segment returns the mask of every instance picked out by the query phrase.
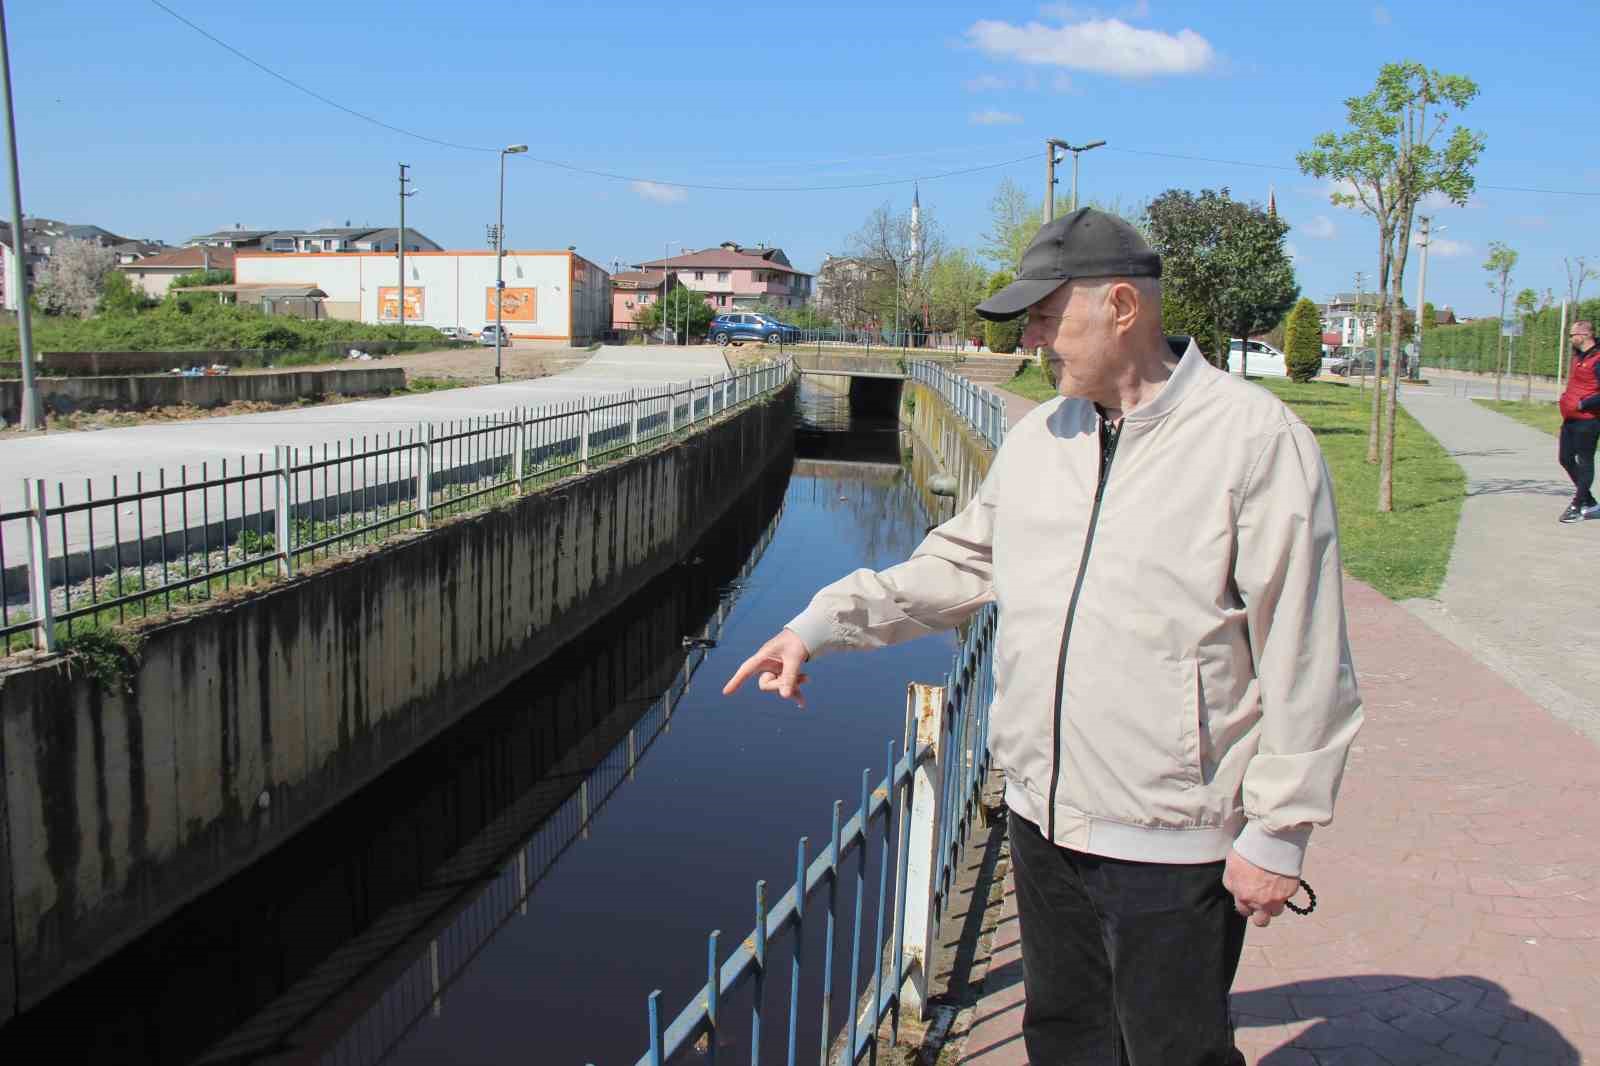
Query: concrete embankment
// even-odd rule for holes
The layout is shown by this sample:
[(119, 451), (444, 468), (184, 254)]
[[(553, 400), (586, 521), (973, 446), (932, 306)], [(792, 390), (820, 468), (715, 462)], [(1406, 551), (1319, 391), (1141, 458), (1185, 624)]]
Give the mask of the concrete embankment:
[(71, 659), (42, 661), (0, 676), (0, 754), (6, 778), (0, 797), (0, 915), (0, 1018), (25, 1009), (200, 893), (253, 862), (569, 641), (675, 562), (774, 461), (788, 462), (792, 445), (793, 388), (772, 402), (753, 406), (688, 440), (361, 557), (340, 561), (270, 589), (149, 630), (138, 659), (115, 685), (92, 679)]
[[(405, 371), (398, 368), (286, 371), (245, 375), (187, 376), (171, 374), (99, 377), (43, 377), (36, 380), (42, 406), (50, 414), (100, 410), (132, 411), (175, 406), (214, 407), (236, 402), (290, 403), (334, 395), (363, 396), (403, 389), (406, 384)], [(0, 380), (0, 419), (16, 421), (20, 418), (21, 381)]]

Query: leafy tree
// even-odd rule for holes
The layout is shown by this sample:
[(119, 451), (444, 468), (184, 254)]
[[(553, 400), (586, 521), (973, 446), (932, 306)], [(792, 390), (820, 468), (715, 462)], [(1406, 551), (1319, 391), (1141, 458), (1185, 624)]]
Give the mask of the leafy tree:
[(935, 329), (954, 332), (965, 339), (976, 319), (974, 308), (986, 295), (988, 278), (987, 272), (966, 249), (957, 248), (941, 256), (932, 268), (929, 287), (932, 313), (930, 323)]
[[(985, 342), (990, 351), (999, 354), (1011, 354), (1017, 350), (1026, 321), (1025, 314), (1009, 321), (1001, 322), (985, 321)], [(986, 296), (992, 296), (1013, 282), (1014, 276), (1008, 269), (995, 272), (990, 279)]]
[(1023, 253), (1043, 223), (1043, 203), (1034, 204), (1015, 182), (1008, 178), (1002, 181), (990, 203), (990, 229), (983, 234), (980, 254), (995, 263), (1002, 269), (1014, 272), (1019, 269)]
[(1172, 188), (1152, 201), (1146, 211), (1153, 248), (1162, 255), (1164, 288), (1171, 293), (1174, 306), (1196, 318), (1213, 339), (1212, 362), (1226, 368), (1229, 337), (1245, 338), (1273, 327), (1300, 295), (1292, 264), (1282, 244), (1288, 225), (1258, 205), (1232, 200), (1226, 188), (1195, 193)]
[[(1451, 109), (1462, 110), (1478, 95), (1478, 85), (1467, 77), (1442, 73), (1412, 61), (1382, 65), (1372, 92), (1346, 100), (1348, 128), (1341, 136), (1326, 132), (1315, 139), (1313, 148), (1296, 158), (1303, 172), (1342, 183), (1331, 199), (1337, 204), (1359, 206), (1377, 220), (1380, 240), (1380, 288), (1393, 308), (1400, 304), (1415, 209), (1423, 197), (1437, 192), (1455, 204), (1465, 205), (1476, 183), (1471, 172), (1484, 148), (1484, 135), (1459, 126), (1450, 129)], [(1387, 435), (1381, 432), (1381, 375), (1373, 396), (1374, 407), (1369, 426), (1369, 461), (1381, 461), (1378, 511), (1392, 512), (1393, 459), (1400, 365), (1400, 337), (1391, 329)]]
[(67, 239), (56, 244), (51, 255), (40, 270), (37, 290), (39, 307), (47, 314), (87, 317), (95, 312), (99, 304), (105, 279), (115, 266), (116, 253), (91, 241)]
[(937, 223), (925, 209), (921, 217), (921, 241), (914, 240), (909, 211), (897, 214), (887, 202), (872, 211), (863, 225), (850, 239), (854, 251), (866, 264), (874, 280), (867, 290), (868, 303), (879, 323), (893, 323), (896, 330), (911, 328), (911, 324), (920, 320), (920, 309), (928, 304), (931, 268), (943, 252), (943, 240)]
[(686, 343), (689, 336), (704, 335), (715, 313), (707, 304), (703, 295), (683, 285), (670, 290), (666, 297), (636, 310), (635, 320), (644, 330), (651, 331), (661, 328), (664, 312), (667, 328), (678, 331), (680, 344)]
[(1288, 373), (1295, 382), (1307, 382), (1317, 376), (1321, 369), (1321, 322), (1318, 307), (1309, 298), (1301, 297), (1288, 315), (1285, 327), (1284, 349)]
[(112, 269), (105, 277), (98, 307), (100, 314), (119, 315), (130, 315), (158, 303), (141, 290), (135, 288), (124, 273)]
[[(1490, 255), (1482, 267), (1492, 275), (1487, 288), (1500, 296), (1500, 320), (1504, 322), (1507, 302), (1511, 291), (1511, 278), (1520, 254), (1499, 240), (1490, 243)], [(1502, 399), (1503, 350), (1504, 346), (1503, 329), (1496, 329), (1495, 400)]]

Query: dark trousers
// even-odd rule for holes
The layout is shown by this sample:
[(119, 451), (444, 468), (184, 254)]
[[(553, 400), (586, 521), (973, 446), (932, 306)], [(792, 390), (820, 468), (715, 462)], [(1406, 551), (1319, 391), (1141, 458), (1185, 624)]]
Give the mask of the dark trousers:
[(1596, 500), (1592, 493), (1595, 469), (1596, 444), (1600, 441), (1600, 419), (1568, 419), (1563, 421), (1559, 436), (1558, 457), (1560, 464), (1575, 484), (1574, 502), (1583, 507), (1595, 506)]
[(1173, 865), (1112, 860), (1057, 847), (1033, 824), (1011, 813), (1009, 822), (1026, 991), (1022, 1031), (1031, 1066), (1219, 1066), (1242, 1061), (1234, 1050), (1228, 995), (1242, 951), (1245, 923), (1221, 883), (1223, 864)]

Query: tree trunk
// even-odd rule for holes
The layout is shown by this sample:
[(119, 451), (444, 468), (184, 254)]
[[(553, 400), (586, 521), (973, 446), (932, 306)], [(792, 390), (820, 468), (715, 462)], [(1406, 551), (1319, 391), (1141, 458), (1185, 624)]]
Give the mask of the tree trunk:
[[(1404, 242), (1410, 231), (1410, 215), (1408, 211), (1397, 234), (1392, 268), (1393, 284), (1388, 296), (1391, 343), (1387, 429), (1384, 435), (1380, 466), (1378, 512), (1390, 514), (1393, 510), (1393, 481), (1398, 410), (1398, 394), (1401, 378), (1401, 305), (1403, 296), (1404, 278), (1409, 249)], [(1417, 322), (1421, 320), (1421, 308), (1417, 312)]]
[(1501, 291), (1500, 314), (1496, 329), (1496, 365), (1495, 398), (1498, 403), (1502, 398), (1502, 358), (1504, 345), (1503, 328), (1506, 299), (1507, 275), (1502, 275), (1500, 287)]
[(1380, 456), (1380, 438), (1382, 430), (1383, 354), (1382, 304), (1386, 297), (1392, 265), (1392, 231), (1386, 229), (1380, 233), (1380, 262), (1378, 295), (1381, 300), (1374, 348), (1373, 391), (1369, 421), (1368, 444), (1366, 461), (1370, 464), (1378, 464)]

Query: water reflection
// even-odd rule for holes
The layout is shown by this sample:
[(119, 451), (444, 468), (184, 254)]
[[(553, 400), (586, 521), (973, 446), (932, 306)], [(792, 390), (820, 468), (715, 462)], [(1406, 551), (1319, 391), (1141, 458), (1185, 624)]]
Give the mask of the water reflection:
[[(644, 998), (656, 987), (674, 1014), (704, 979), (706, 932), (722, 928), (724, 955), (752, 925), (752, 881), (789, 882), (796, 838), (809, 833), (816, 854), (835, 798), (855, 807), (863, 767), (881, 777), (887, 739), (901, 732), (906, 681), (942, 678), (955, 643), (944, 636), (866, 656), (842, 656), (818, 662), (804, 713), (749, 690), (727, 700), (718, 689), (740, 660), (802, 607), (817, 586), (858, 566), (883, 567), (905, 557), (920, 539), (927, 518), (903, 469), (893, 421), (844, 422), (860, 445), (774, 472), (694, 556), (549, 662), (246, 873), (207, 896), (86, 978), (0, 1032), (0, 1056), (15, 1062), (47, 1039), (61, 1061), (140, 1063), (631, 1063), (645, 1045)], [(748, 999), (728, 1004), (727, 1040), (747, 1050)], [(802, 1041), (817, 1041), (816, 987), (803, 1004)], [(837, 417), (834, 401), (802, 389), (809, 417)], [(848, 966), (836, 972), (834, 1022), (841, 1020)], [(821, 921), (808, 925), (808, 958), (821, 958)], [(717, 640), (717, 646), (683, 647), (685, 634)], [(767, 1036), (781, 1041), (784, 1026), (768, 1022)]]

